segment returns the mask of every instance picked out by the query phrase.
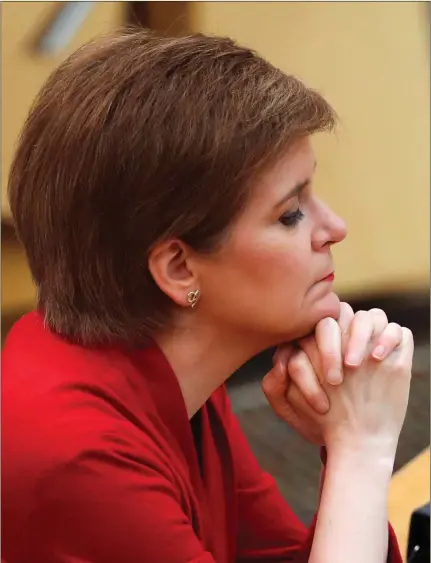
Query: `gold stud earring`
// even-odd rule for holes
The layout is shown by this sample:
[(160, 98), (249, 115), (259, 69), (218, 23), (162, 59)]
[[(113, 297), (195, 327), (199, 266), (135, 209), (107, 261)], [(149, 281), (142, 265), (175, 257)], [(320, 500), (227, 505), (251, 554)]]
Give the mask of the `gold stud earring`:
[(196, 306), (198, 299), (199, 301), (200, 291), (198, 290), (194, 290), (196, 291), (190, 291), (187, 296), (188, 303), (190, 304), (193, 309)]

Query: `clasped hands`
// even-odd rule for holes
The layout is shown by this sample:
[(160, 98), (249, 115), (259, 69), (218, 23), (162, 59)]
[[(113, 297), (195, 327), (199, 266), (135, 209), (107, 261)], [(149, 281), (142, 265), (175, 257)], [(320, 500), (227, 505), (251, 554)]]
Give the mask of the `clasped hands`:
[[(388, 429), (395, 437), (403, 422), (407, 406), (411, 367), (413, 348), (413, 338), (409, 330), (395, 323), (389, 323), (386, 315), (380, 308), (355, 313), (347, 303), (341, 303), (339, 320), (326, 318), (319, 322), (313, 335), (296, 342), (283, 345), (278, 348), (273, 359), (273, 367), (263, 380), (262, 388), (274, 412), (308, 441), (320, 445), (327, 445), (324, 421), (331, 411), (332, 401), (338, 410), (335, 422), (343, 422), (343, 417), (349, 417), (348, 411), (355, 407), (357, 393), (362, 393), (362, 404), (368, 400), (366, 394), (371, 390), (371, 399), (385, 404), (385, 393), (392, 411), (388, 413), (388, 419), (393, 422), (394, 430)], [(374, 381), (368, 389), (357, 377), (357, 388), (348, 390), (341, 399), (334, 393), (344, 385), (342, 381), (355, 376), (366, 363), (368, 372), (378, 374), (383, 371), (383, 380), (381, 384)], [(392, 389), (389, 370), (382, 367), (391, 354), (395, 358), (390, 367), (391, 371), (402, 374)], [(361, 414), (366, 409), (360, 404)], [(338, 425), (329, 424), (328, 429)], [(401, 350), (397, 357), (397, 349)]]

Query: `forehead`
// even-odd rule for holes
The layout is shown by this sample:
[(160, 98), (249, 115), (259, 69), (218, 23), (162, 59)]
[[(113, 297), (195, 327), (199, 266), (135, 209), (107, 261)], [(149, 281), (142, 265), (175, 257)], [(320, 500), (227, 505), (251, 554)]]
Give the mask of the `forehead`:
[(311, 179), (313, 175), (315, 166), (315, 155), (309, 138), (307, 137), (296, 142), (284, 153), (272, 167), (263, 174), (252, 189), (252, 193), (250, 199), (250, 205), (272, 204), (282, 197), (297, 185)]

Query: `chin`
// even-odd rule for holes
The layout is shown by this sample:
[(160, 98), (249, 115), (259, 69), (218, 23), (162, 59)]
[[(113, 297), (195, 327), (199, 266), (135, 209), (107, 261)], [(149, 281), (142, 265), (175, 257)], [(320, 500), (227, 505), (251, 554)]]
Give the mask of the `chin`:
[(340, 313), (340, 300), (337, 294), (332, 292), (317, 302), (313, 308), (313, 315), (315, 315), (315, 325), (321, 320), (328, 317), (334, 318), (336, 321), (339, 317)]
[(289, 334), (285, 334), (279, 341), (278, 344), (298, 340), (313, 333), (317, 324), (322, 320), (329, 317), (337, 320), (340, 313), (340, 300), (336, 294), (331, 292), (308, 309), (304, 311), (304, 315), (300, 318), (298, 323), (290, 330)]

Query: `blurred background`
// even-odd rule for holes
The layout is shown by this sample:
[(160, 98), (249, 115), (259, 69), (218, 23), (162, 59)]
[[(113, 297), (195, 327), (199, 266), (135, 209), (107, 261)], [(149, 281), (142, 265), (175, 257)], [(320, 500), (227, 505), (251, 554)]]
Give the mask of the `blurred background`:
[[(430, 359), (429, 347), (430, 77), (430, 4), (426, 2), (155, 2), (3, 2), (2, 7), (2, 344), (14, 320), (34, 307), (35, 293), (22, 248), (15, 237), (7, 199), (7, 178), (16, 140), (32, 100), (52, 70), (73, 50), (90, 38), (126, 24), (141, 25), (174, 35), (198, 31), (230, 36), (254, 48), (287, 73), (295, 74), (322, 93), (336, 109), (342, 121), (337, 135), (316, 138), (318, 164), (316, 186), (319, 195), (348, 221), (349, 238), (335, 250), (337, 270), (336, 289), (355, 309), (383, 307), (391, 320), (409, 326), (415, 334), (416, 346), (413, 383), (408, 415), (400, 442), (390, 508), (393, 521), (404, 547), (411, 508), (429, 500), (429, 381)], [(317, 449), (305, 443), (273, 416), (260, 391), (260, 379), (271, 364), (271, 350), (246, 364), (228, 383), (234, 408), (262, 465), (276, 477), (281, 489), (302, 520), (309, 522), (315, 507), (320, 464)]]

